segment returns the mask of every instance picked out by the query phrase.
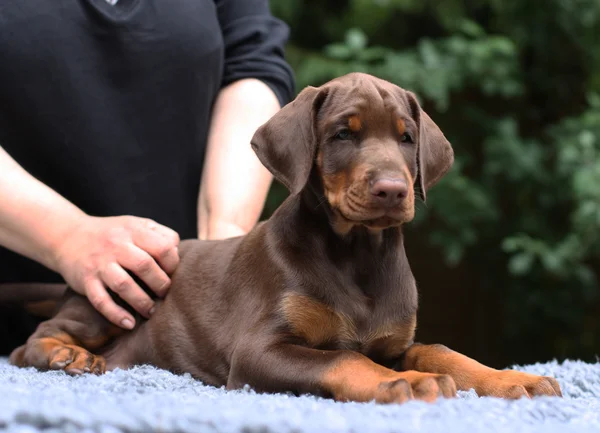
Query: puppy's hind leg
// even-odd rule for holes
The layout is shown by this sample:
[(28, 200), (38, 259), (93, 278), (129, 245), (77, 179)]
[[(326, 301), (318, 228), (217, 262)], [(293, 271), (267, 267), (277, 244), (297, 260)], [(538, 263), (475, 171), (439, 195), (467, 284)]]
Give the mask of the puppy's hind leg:
[(106, 366), (106, 361), (103, 357), (94, 355), (90, 351), (99, 350), (124, 331), (109, 322), (93, 308), (87, 299), (69, 290), (65, 297), (63, 303), (54, 317), (40, 324), (32, 336), (27, 340), (26, 344), (14, 350), (10, 356), (10, 363), (20, 367), (32, 366), (42, 370), (63, 370), (72, 375), (82, 374), (87, 372), (101, 374), (105, 372)]

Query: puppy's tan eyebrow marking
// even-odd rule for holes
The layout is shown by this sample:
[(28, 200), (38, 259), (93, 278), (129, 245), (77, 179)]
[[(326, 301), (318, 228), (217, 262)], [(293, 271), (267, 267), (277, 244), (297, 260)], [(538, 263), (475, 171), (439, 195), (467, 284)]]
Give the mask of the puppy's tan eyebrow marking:
[(362, 123), (360, 117), (357, 115), (350, 115), (348, 119), (348, 125), (351, 131), (354, 132), (359, 132), (362, 127)]
[(396, 121), (396, 127), (398, 131), (399, 134), (402, 135), (406, 132), (406, 125), (403, 119), (399, 118)]

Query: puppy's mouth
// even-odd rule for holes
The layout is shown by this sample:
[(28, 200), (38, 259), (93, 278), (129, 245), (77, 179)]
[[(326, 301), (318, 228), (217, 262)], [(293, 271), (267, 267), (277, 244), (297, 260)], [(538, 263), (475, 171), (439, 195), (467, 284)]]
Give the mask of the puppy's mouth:
[(379, 230), (392, 227), (397, 227), (401, 225), (405, 222), (403, 219), (398, 219), (387, 216), (369, 220), (360, 221), (360, 224), (370, 229)]
[(337, 211), (342, 218), (348, 222), (357, 225), (362, 225), (368, 228), (375, 229), (381, 229), (400, 226), (404, 223), (409, 221), (409, 219), (403, 215), (388, 215), (384, 214), (380, 216), (372, 217), (349, 215), (338, 209)]
[(363, 204), (358, 200), (346, 194), (340, 201), (339, 205), (334, 208), (343, 219), (350, 223), (367, 227), (373, 229), (381, 229), (400, 226), (402, 224), (408, 222), (413, 219), (414, 213), (407, 209), (404, 203), (398, 206), (391, 208), (384, 208), (377, 206), (371, 206), (368, 204)]

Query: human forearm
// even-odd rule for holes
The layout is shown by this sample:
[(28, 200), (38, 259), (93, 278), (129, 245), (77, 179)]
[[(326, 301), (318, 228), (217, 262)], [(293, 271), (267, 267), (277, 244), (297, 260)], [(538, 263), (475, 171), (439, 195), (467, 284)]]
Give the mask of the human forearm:
[(217, 99), (214, 109), (207, 149), (198, 206), (199, 220), (199, 238), (204, 239), (217, 239), (246, 233), (255, 225), (259, 218), (273, 177), (259, 161), (250, 146), (250, 141), (257, 128), (268, 120), (280, 107), (275, 95), (267, 85), (256, 79), (246, 79), (235, 82), (223, 89)]
[(85, 214), (70, 202), (29, 174), (0, 147), (0, 245), (36, 261), (53, 270), (57, 271), (56, 246), (81, 219)]
[(30, 258), (59, 273), (74, 290), (86, 296), (97, 309), (112, 322), (126, 328), (133, 328), (134, 317), (115, 303), (109, 296), (106, 287), (110, 288), (143, 315), (148, 316), (155, 303), (137, 284), (126, 271), (132, 271), (140, 278), (159, 296), (163, 296), (170, 285), (169, 274), (175, 271), (179, 261), (177, 246), (180, 238), (173, 230), (146, 219), (132, 216), (96, 217), (88, 215), (50, 188), (37, 180), (23, 169), (0, 146), (0, 244), (20, 254)]

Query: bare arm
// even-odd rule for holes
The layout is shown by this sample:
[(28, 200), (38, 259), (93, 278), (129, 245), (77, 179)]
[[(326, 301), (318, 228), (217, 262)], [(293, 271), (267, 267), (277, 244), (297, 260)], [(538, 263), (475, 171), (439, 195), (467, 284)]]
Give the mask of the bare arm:
[(179, 239), (175, 232), (152, 221), (133, 217), (113, 217), (101, 218), (89, 216), (69, 201), (25, 171), (4, 149), (0, 146), (0, 245), (38, 262), (61, 275), (73, 289), (86, 296), (96, 308), (112, 322), (126, 328), (134, 327), (134, 319), (129, 313), (115, 304), (106, 291), (106, 287), (110, 288), (142, 314), (147, 316), (154, 303), (130, 277), (124, 269), (132, 270), (153, 290), (160, 295), (164, 294), (170, 282), (168, 275), (178, 264), (177, 246)]
[(223, 88), (217, 99), (214, 109), (203, 173), (198, 205), (199, 223), (199, 238), (204, 239), (219, 239), (247, 233), (258, 222), (273, 177), (260, 162), (251, 148), (250, 141), (257, 128), (264, 123), (280, 109), (279, 103), (275, 95), (267, 85), (257, 79), (243, 79)]
[(52, 270), (58, 272), (57, 261), (55, 253), (57, 244), (68, 234), (72, 227), (78, 225), (86, 215), (81, 210), (32, 176), (19, 165), (0, 146), (0, 244), (16, 252), (40, 263)]

